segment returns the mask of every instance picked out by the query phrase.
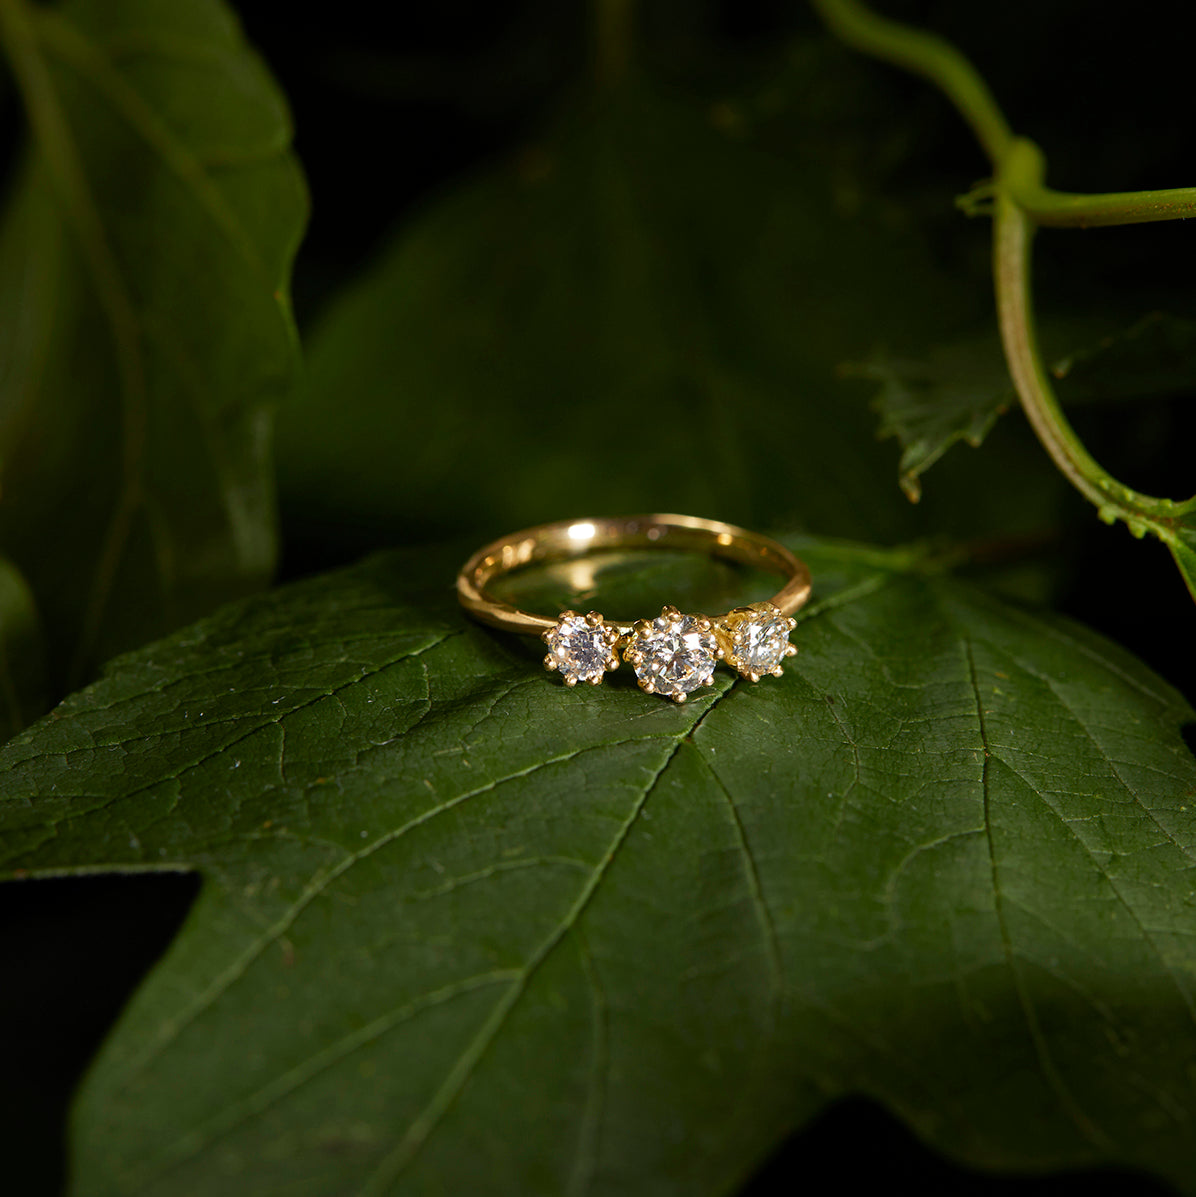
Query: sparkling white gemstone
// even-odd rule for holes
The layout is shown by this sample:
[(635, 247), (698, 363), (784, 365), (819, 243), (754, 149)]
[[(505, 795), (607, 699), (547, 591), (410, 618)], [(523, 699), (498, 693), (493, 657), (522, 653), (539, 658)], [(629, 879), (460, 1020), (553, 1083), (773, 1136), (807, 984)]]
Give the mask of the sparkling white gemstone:
[(568, 613), (563, 615), (556, 626), (549, 631), (545, 637), (553, 667), (559, 670), (566, 681), (600, 681), (611, 656), (610, 631), (600, 624), (596, 626), (584, 616)]
[(633, 665), (641, 685), (653, 692), (679, 699), (701, 686), (709, 683), (718, 655), (717, 641), (708, 621), (696, 616), (671, 617), (663, 615), (653, 622), (645, 634), (636, 636), (625, 655)]
[(788, 654), (790, 627), (789, 619), (779, 613), (774, 615), (759, 614), (743, 620), (735, 628), (731, 651), (728, 655), (729, 663), (745, 674), (763, 675), (774, 671)]

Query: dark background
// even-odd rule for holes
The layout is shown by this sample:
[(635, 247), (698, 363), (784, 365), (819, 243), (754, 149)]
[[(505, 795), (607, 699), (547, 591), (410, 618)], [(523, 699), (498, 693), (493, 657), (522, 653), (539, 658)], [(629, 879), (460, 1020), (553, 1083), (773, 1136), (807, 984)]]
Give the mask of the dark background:
[[(525, 144), (590, 67), (588, 8), (549, 0), (386, 5), (352, 0), (318, 8), (273, 0), (241, 0), (237, 10), (294, 106), (297, 148), (311, 184), (314, 214), (296, 269), (294, 293), (301, 329), (369, 260), (390, 233), (452, 184)], [(964, 49), (989, 82), (1015, 129), (1047, 148), (1053, 186), (1075, 190), (1125, 190), (1193, 184), (1196, 129), (1190, 42), (1182, 34), (1184, 5), (1151, 3), (1113, 9), (1078, 0), (1018, 0), (998, 6), (889, 0), (880, 9), (935, 28)], [(128, 994), (169, 942), (198, 890), (193, 877), (101, 878), (0, 885), (0, 1026), (0, 1155), (4, 1192), (34, 1197), (59, 1191), (64, 1121), (69, 1093)], [(1048, 549), (1058, 607), (1132, 649), (1193, 699), (1192, 604), (1165, 549), (1101, 524), (1079, 498)], [(963, 1172), (927, 1153), (888, 1114), (861, 1100), (840, 1104), (782, 1147), (749, 1188), (751, 1195), (882, 1186), (961, 1194), (1145, 1194), (1165, 1191), (1147, 1180), (1118, 1174), (1000, 1179)], [(790, 36), (817, 28), (810, 11), (796, 0), (643, 0), (637, 45), (639, 64), (665, 86), (709, 95), (772, 61)], [(1191, 295), (1194, 225), (1170, 225), (1042, 235), (1036, 284), (1045, 301), (1064, 303), (1096, 284), (1139, 297), (1142, 312)], [(1076, 425), (1096, 456), (1114, 475), (1151, 493), (1180, 497), (1196, 490), (1196, 403), (1177, 394), (1131, 408), (1081, 413)], [(957, 193), (986, 173), (986, 164), (960, 120), (923, 82), (877, 64), (895, 112), (916, 114), (921, 136), (897, 171), (900, 186), (937, 195), (944, 182)], [(283, 507), (284, 578), (297, 577), (383, 545), (314, 534)], [(928, 210), (928, 228), (945, 263), (986, 254), (988, 223)], [(20, 125), (8, 83), (0, 80), (0, 164), (7, 174), (19, 147)]]
[[(266, 58), (292, 103), (298, 150), (312, 189), (312, 218), (294, 277), (295, 304), (301, 328), (382, 249), (388, 237), (458, 183), (529, 144), (591, 67), (592, 41), (587, 5), (536, 1), (428, 5), (344, 4), (332, 26), (326, 16), (269, 0), (240, 0), (237, 6), (249, 37)], [(1182, 3), (1155, 0), (1113, 20), (1083, 0), (1017, 0), (992, 8), (922, 0), (888, 0), (879, 10), (935, 30), (957, 44), (980, 69), (1015, 131), (1036, 140), (1048, 153), (1051, 186), (1074, 191), (1138, 190), (1192, 184), (1196, 111)], [(1053, 581), (1054, 606), (1122, 643), (1194, 699), (1191, 600), (1163, 545), (1133, 542), (1123, 526), (1108, 528), (1077, 495), (1049, 555), (1067, 559)], [(818, 19), (802, 0), (645, 0), (639, 7), (636, 68), (680, 94), (716, 97), (775, 66), (788, 40), (820, 30)], [(1039, 310), (1082, 308), (1091, 291), (1116, 292), (1136, 311), (1168, 310), (1196, 316), (1196, 247), (1192, 224), (1165, 223), (1093, 230), (1043, 230), (1036, 249), (1035, 288)], [(962, 120), (927, 83), (879, 63), (872, 67), (891, 97), (894, 114), (916, 119), (918, 136), (891, 177), (895, 191), (927, 194), (925, 224), (945, 268), (987, 262), (989, 222), (966, 220), (941, 202), (989, 173), (986, 161)], [(1117, 478), (1150, 494), (1184, 497), (1196, 491), (1196, 402), (1183, 393), (1131, 408), (1073, 412), (1075, 427), (1098, 461)], [(286, 579), (336, 565), (394, 540), (372, 528), (358, 539), (289, 513), (283, 499), (283, 571)], [(1150, 617), (1136, 597), (1150, 595)]]

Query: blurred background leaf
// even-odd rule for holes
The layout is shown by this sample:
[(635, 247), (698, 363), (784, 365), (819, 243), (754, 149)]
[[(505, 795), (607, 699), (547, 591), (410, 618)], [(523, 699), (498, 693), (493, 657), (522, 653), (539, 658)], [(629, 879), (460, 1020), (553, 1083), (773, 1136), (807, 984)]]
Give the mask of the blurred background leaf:
[(823, 54), (846, 73), (831, 89), (817, 70), (802, 116), (810, 130), (784, 157), (755, 142), (733, 104), (701, 104), (652, 90), (638, 77), (581, 93), (549, 132), (473, 182), (452, 191), (401, 230), (363, 281), (329, 304), (313, 328), (306, 385), (281, 420), (278, 456), (284, 513), (300, 537), (343, 539), (345, 556), (380, 538), (423, 539), (484, 527), (496, 530), (572, 513), (662, 509), (694, 511), (766, 527), (814, 527), (825, 533), (892, 541), (922, 531), (968, 535), (999, 528), (1010, 534), (1057, 520), (1059, 489), (1047, 469), (1017, 497), (993, 503), (999, 468), (1035, 463), (1039, 452), (1015, 431), (1005, 440), (1003, 461), (971, 462), (925, 513), (911, 511), (894, 491), (891, 448), (876, 444), (865, 388), (838, 379), (838, 364), (884, 343), (920, 343), (976, 322), (990, 302), (983, 281), (947, 275), (899, 205), (873, 198), (874, 159), (847, 154), (843, 125), (860, 110), (845, 59), (820, 39), (793, 49), (794, 60), (814, 65)]
[(42, 633), (32, 595), (22, 576), (10, 562), (0, 556), (0, 744), (42, 713), (48, 703)]
[(284, 99), (217, 0), (76, 0), (53, 9), (5, 0), (0, 5), (0, 36), (31, 123), (27, 148), (14, 178), (0, 241), (0, 544), (26, 577), (44, 623), (53, 692), (75, 685), (109, 655), (178, 625), (269, 578), (277, 553), (270, 456), (271, 407), (292, 385), (298, 350), (286, 294), (290, 265), (304, 223), (306, 202)]
[[(989, 328), (970, 339), (935, 347), (926, 359), (915, 361), (880, 355), (866, 362), (847, 364), (844, 372), (881, 383), (874, 403), (881, 416), (880, 434), (895, 437), (901, 445), (900, 478), (903, 489), (916, 501), (922, 494), (921, 475), (959, 440), (978, 448), (1001, 415), (1019, 405), (995, 328)], [(1051, 323), (1040, 329), (1042, 345), (1063, 402), (1196, 397), (1196, 322), (1162, 313), (1151, 313), (1126, 328), (1095, 338), (1092, 320)], [(1051, 349), (1071, 342), (1072, 350), (1065, 354)]]
[(1083, 345), (1054, 363), (1053, 372), (1060, 383), (1060, 393), (1072, 402), (1148, 398), (1175, 395), (1191, 399), (1196, 391), (1196, 321), (1161, 312), (1152, 312), (1123, 331), (1105, 336), (1093, 344)]

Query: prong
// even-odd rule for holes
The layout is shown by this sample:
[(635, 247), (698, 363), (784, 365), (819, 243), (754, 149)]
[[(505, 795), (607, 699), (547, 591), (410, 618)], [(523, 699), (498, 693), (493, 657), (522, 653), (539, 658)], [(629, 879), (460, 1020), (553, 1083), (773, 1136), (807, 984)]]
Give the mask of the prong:
[(604, 639), (605, 643), (612, 646), (616, 644), (621, 637), (617, 628), (606, 628), (604, 634)]
[(601, 684), (602, 678), (600, 673), (590, 675), (586, 680), (592, 685), (597, 685)]
[(725, 650), (720, 646), (716, 646), (715, 652), (714, 654), (717, 660), (721, 660), (725, 659)]
[(569, 619), (574, 619), (578, 618), (577, 612), (570, 610), (566, 610), (560, 613), (559, 619), (562, 621)]
[(677, 620), (681, 618), (681, 612), (677, 607), (670, 605), (662, 606), (661, 617), (671, 621)]
[(711, 685), (713, 681), (713, 674), (711, 673), (706, 676), (701, 684), (705, 686)]
[(787, 619), (787, 623), (790, 630), (794, 629), (797, 625), (797, 620), (791, 617)]
[(746, 675), (752, 683), (757, 683), (760, 679), (760, 675), (755, 672), (748, 672)]
[(635, 635), (642, 638), (650, 633), (652, 629), (650, 621), (641, 619), (636, 621), (633, 625), (633, 630)]
[(608, 671), (612, 671), (618, 668), (619, 662), (617, 656), (613, 655), (607, 658), (605, 665)]
[(651, 694), (655, 692), (655, 689), (653, 683), (650, 679), (639, 680), (639, 687), (646, 693)]
[(566, 676), (564, 679), (565, 685), (570, 688), (576, 687), (577, 679), (575, 676)]
[(699, 616), (695, 621), (696, 626), (699, 630), (704, 632), (713, 630), (713, 622), (709, 617), (703, 616)]
[(555, 658), (550, 654), (544, 657), (543, 662), (543, 666), (546, 671), (552, 671), (558, 669), (558, 664)]
[(684, 703), (687, 699), (687, 694), (683, 692), (674, 692), (670, 695), (676, 703)]
[(591, 627), (600, 627), (603, 623), (603, 616), (599, 613), (595, 611), (590, 611), (585, 617), (585, 622)]
[(783, 668), (778, 664), (771, 672), (773, 676), (777, 677), (781, 677), (784, 673)]
[(796, 655), (798, 651), (797, 647), (792, 645), (787, 645), (785, 651), (785, 656), (790, 657)]
[(540, 637), (543, 642), (547, 644), (550, 643), (550, 639), (555, 628), (550, 628), (541, 633)]

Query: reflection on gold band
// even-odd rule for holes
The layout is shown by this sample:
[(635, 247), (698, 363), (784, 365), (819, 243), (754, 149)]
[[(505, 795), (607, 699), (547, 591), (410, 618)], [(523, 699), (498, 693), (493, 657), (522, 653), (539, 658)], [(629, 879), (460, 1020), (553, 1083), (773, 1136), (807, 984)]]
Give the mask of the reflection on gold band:
[[(524, 612), (488, 594), (487, 588), (497, 577), (530, 564), (574, 560), (604, 549), (664, 548), (697, 551), (769, 571), (785, 579), (785, 584), (769, 601), (786, 617), (804, 605), (811, 591), (810, 573), (805, 564), (777, 541), (732, 525), (683, 515), (655, 514), (616, 518), (590, 518), (560, 521), (522, 530), (484, 546), (465, 563), (456, 580), (460, 602), (474, 618), (497, 628), (527, 634), (541, 634), (557, 625), (557, 617)], [(607, 621), (625, 637), (632, 631), (633, 622)]]

